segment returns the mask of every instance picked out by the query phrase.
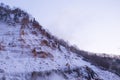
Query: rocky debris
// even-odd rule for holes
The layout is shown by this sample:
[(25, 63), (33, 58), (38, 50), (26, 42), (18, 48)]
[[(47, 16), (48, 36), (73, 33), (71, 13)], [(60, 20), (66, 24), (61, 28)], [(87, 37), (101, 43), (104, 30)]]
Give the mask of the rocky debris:
[[(56, 74), (64, 78), (64, 80), (74, 80), (72, 79), (77, 80), (102, 80), (104, 79), (100, 79), (98, 75), (90, 68), (86, 66), (83, 67), (71, 69), (59, 70), (54, 70), (42, 72), (35, 72), (37, 71), (32, 72), (31, 77), (32, 80), (36, 80), (42, 77), (48, 77), (52, 75), (52, 74)], [(46, 78), (42, 79), (44, 80)]]
[(51, 53), (43, 51), (38, 51), (34, 48), (32, 51), (32, 52), (35, 57), (44, 58), (48, 58), (53, 59), (54, 57)]

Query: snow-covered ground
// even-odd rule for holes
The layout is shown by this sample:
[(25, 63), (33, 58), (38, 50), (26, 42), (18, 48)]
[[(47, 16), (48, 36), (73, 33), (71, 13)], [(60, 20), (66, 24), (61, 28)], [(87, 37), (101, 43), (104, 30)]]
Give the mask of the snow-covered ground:
[[(30, 32), (32, 31), (36, 31), (37, 33), (37, 30), (32, 28), (32, 27), (29, 23), (30, 28), (26, 28), (22, 30), (24, 30), (24, 35), (20, 33), (21, 29), (21, 25), (17, 24), (16, 26), (11, 26), (4, 23), (0, 23), (0, 44), (1, 48), (0, 53), (0, 71), (1, 77), (6, 77), (6, 80), (14, 80), (10, 77), (17, 76), (17, 79), (13, 79), (16, 80), (26, 80), (22, 78), (25, 75), (18, 75), (16, 74), (23, 73), (30, 73), (34, 71), (38, 72), (42, 72), (47, 71), (56, 70), (72, 69), (79, 67), (79, 68), (82, 67), (86, 66), (90, 67), (93, 71), (97, 73), (100, 78), (104, 80), (120, 80), (120, 77), (110, 72), (102, 70), (93, 65), (90, 64), (90, 63), (83, 60), (82, 57), (78, 57), (76, 54), (69, 51), (64, 47), (60, 45), (61, 51), (58, 49), (54, 49), (49, 46), (43, 45), (40, 44), (42, 40), (46, 40), (49, 42), (51, 41), (46, 38), (46, 37), (39, 33), (38, 34), (40, 35), (35, 35)], [(39, 51), (43, 51), (48, 52), (53, 56), (51, 57), (41, 58), (36, 56), (32, 53), (32, 49), (34, 49), (35, 48)], [(52, 75), (45, 77), (40, 77), (41, 79), (39, 80), (65, 80), (62, 76), (54, 73)], [(75, 80), (77, 79), (71, 78), (71, 80)]]

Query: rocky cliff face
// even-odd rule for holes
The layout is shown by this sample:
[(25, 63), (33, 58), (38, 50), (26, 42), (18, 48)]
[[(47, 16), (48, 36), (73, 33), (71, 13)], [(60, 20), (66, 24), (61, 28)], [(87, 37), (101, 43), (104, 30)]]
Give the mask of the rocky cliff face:
[(49, 33), (32, 17), (27, 13), (18, 8), (12, 9), (5, 5), (1, 4), (0, 7), (0, 80), (119, 80), (120, 78), (116, 75), (107, 71), (104, 71), (98, 68), (83, 60), (82, 61), (82, 57), (70, 51), (67, 44), (63, 41), (61, 41)]

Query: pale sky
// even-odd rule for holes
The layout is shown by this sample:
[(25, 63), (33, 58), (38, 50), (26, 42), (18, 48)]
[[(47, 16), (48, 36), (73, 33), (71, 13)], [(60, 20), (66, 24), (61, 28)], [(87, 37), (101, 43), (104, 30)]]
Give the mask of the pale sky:
[(43, 27), (49, 30), (52, 34), (57, 36), (67, 41), (69, 41), (70, 44), (74, 44), (78, 46), (80, 49), (92, 52), (102, 53), (115, 54), (120, 55), (120, 0), (0, 0), (0, 1), (13, 7), (13, 6), (18, 7), (28, 12), (29, 13), (38, 20)]

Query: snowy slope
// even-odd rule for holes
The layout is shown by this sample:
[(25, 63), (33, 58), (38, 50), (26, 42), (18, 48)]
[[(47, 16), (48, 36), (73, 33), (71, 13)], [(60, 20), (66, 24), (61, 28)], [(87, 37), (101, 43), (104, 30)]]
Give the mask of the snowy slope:
[(120, 80), (120, 77), (110, 72), (102, 70), (93, 65), (90, 64), (90, 63), (83, 60), (82, 57), (78, 56), (74, 53), (71, 52), (63, 46), (56, 42), (55, 39), (49, 37), (45, 31), (33, 18), (29, 17), (29, 19), (26, 18), (26, 16), (18, 16), (19, 19), (18, 20), (20, 21), (16, 22), (14, 20), (15, 14), (11, 12), (12, 13), (9, 13), (12, 21), (8, 23), (9, 19), (8, 17), (7, 20), (0, 20), (0, 80)]

